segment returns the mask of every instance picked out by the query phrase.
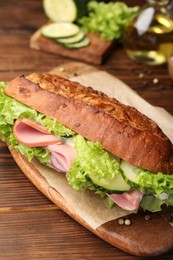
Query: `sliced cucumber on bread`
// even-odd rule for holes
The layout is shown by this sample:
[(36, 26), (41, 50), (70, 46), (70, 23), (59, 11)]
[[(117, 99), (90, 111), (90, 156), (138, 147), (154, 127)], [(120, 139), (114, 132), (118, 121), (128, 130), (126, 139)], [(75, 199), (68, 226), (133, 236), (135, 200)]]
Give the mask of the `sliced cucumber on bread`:
[(73, 23), (78, 18), (86, 14), (87, 10), (87, 5), (90, 0), (43, 0), (43, 6), (45, 13), (51, 22), (41, 28), (41, 32), (42, 36), (49, 38), (67, 48), (80, 48), (88, 46), (90, 43), (90, 39), (80, 28), (77, 24)]
[(83, 38), (83, 39), (77, 42), (72, 43), (68, 43), (64, 44), (65, 47), (73, 49), (71, 48), (80, 48), (88, 46), (90, 43), (90, 38), (86, 36)]
[(138, 187), (139, 186), (136, 176), (137, 178), (138, 172), (141, 170), (138, 167), (134, 166), (131, 164), (123, 160), (122, 161), (120, 166), (123, 172), (123, 176), (127, 183), (132, 186), (134, 187)]
[(128, 191), (130, 189), (130, 185), (127, 184), (124, 180), (121, 173), (118, 173), (113, 179), (111, 178), (105, 178), (101, 179), (96, 175), (90, 172), (89, 177), (95, 186), (102, 191), (104, 191), (110, 194), (115, 193), (122, 193)]
[(54, 23), (51, 23), (46, 25), (41, 28), (41, 33), (43, 36), (51, 39), (67, 48), (80, 48), (88, 46), (90, 43), (90, 38), (81, 30), (79, 26), (73, 23), (67, 22), (58, 22)]
[(64, 38), (73, 36), (79, 33), (80, 29), (79, 26), (76, 25), (72, 23), (66, 22), (57, 22), (55, 23), (51, 23), (42, 27), (41, 30), (42, 35), (49, 38), (56, 38), (54, 39), (60, 38)]
[(85, 36), (85, 33), (84, 32), (80, 30), (79, 33), (76, 34), (76, 35), (69, 37), (60, 38), (54, 39), (58, 42), (64, 44), (70, 44), (79, 42), (83, 40)]
[(150, 188), (147, 186), (147, 182), (145, 186), (144, 186), (139, 183), (139, 181), (137, 177), (141, 170), (140, 168), (131, 164), (130, 163), (123, 160), (122, 161), (120, 166), (122, 170), (122, 174), (124, 179), (131, 187), (136, 188), (143, 192), (149, 192), (153, 193), (154, 191)]

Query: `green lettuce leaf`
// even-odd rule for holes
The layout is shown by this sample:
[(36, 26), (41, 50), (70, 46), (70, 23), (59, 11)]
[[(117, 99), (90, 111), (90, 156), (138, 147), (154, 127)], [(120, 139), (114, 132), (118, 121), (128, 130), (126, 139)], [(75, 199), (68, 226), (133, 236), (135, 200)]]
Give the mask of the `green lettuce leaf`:
[(87, 32), (92, 32), (100, 35), (103, 39), (108, 40), (118, 39), (121, 40), (123, 35), (124, 31), (126, 25), (139, 10), (139, 7), (128, 7), (125, 3), (118, 1), (114, 3), (113, 2), (107, 3), (94, 1), (90, 1), (88, 4), (88, 16), (84, 16), (80, 19), (78, 21), (79, 25), (82, 26), (83, 30)]
[(95, 191), (100, 194), (105, 195), (105, 193), (101, 191), (97, 190), (97, 189), (90, 179), (90, 174), (97, 176), (98, 179), (107, 179), (112, 180), (115, 176), (115, 175), (119, 174), (120, 165), (118, 160), (114, 159), (110, 157), (109, 153), (102, 149), (99, 143), (94, 143), (87, 140), (81, 136), (79, 134), (73, 138), (76, 151), (78, 157), (73, 161), (72, 166), (68, 173), (66, 175), (69, 183), (73, 188), (77, 190), (90, 189)]
[(75, 132), (59, 123), (58, 123), (56, 119), (52, 119), (47, 116), (44, 116), (40, 122), (43, 126), (45, 126), (48, 130), (49, 131), (53, 133), (57, 136), (66, 137), (72, 136), (76, 133)]
[(47, 127), (48, 131), (53, 133), (58, 136), (70, 136), (74, 135), (74, 132), (58, 123), (57, 121), (50, 118), (40, 113), (25, 105), (6, 95), (5, 95), (3, 91), (7, 83), (5, 82), (0, 82), (0, 136), (2, 140), (10, 144), (10, 149), (14, 148), (19, 151), (28, 158), (30, 162), (35, 156), (43, 163), (50, 165), (47, 163), (50, 157), (50, 152), (44, 149), (40, 148), (27, 147), (19, 143), (15, 138), (13, 132), (13, 126), (16, 119), (21, 118), (28, 118)]
[(151, 190), (154, 194), (158, 195), (164, 192), (171, 194), (173, 194), (173, 174), (168, 174), (158, 173), (156, 174), (151, 172), (147, 170), (140, 170), (137, 176), (137, 181), (139, 185), (147, 190)]
[(173, 206), (173, 195), (169, 195), (168, 199), (166, 200), (162, 200), (158, 197), (156, 197), (152, 195), (146, 195), (148, 196), (144, 196), (140, 204), (140, 206), (144, 211), (147, 210), (151, 212), (155, 212), (160, 211), (162, 210), (162, 206), (164, 205), (169, 206)]

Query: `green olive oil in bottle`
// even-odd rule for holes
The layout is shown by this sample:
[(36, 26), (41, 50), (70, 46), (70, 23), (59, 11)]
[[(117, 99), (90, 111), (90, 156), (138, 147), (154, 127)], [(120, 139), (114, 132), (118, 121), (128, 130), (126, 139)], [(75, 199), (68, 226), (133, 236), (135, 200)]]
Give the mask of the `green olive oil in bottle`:
[(123, 41), (125, 50), (130, 58), (139, 62), (151, 65), (159, 65), (167, 62), (167, 58), (169, 57), (173, 50), (173, 22), (172, 11), (170, 8), (172, 1), (166, 0), (147, 0), (148, 4), (143, 8), (142, 8), (140, 12), (129, 24), (126, 29)]

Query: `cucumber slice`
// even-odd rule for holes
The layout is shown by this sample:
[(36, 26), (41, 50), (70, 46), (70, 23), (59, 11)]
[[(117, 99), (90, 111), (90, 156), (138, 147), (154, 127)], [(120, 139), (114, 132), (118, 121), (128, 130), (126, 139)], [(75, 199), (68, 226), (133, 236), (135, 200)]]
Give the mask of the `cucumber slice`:
[(123, 160), (122, 161), (120, 166), (123, 171), (123, 175), (128, 184), (133, 186), (134, 188), (134, 186), (137, 187), (139, 186), (138, 182), (136, 178), (138, 174), (138, 173), (140, 170), (141, 169)]
[(127, 184), (124, 180), (121, 174), (122, 173), (118, 173), (113, 179), (101, 179), (97, 177), (99, 176), (91, 174), (89, 174), (89, 177), (95, 186), (99, 189), (106, 192), (111, 194), (112, 193), (122, 193), (129, 190), (130, 189), (130, 185)]
[(153, 194), (155, 192), (153, 188), (152, 187), (148, 187), (146, 182), (146, 186), (141, 186), (138, 181), (137, 178), (138, 173), (142, 170), (141, 169), (127, 162), (122, 160), (121, 164), (120, 166), (123, 172), (122, 174), (124, 179), (131, 187), (136, 188), (143, 192), (147, 194)]
[(79, 33), (80, 29), (79, 26), (76, 25), (72, 23), (66, 22), (59, 22), (57, 23), (53, 23), (46, 25), (41, 28), (41, 32), (43, 36), (51, 38), (61, 38), (70, 37), (75, 35)]
[(65, 47), (70, 48), (80, 48), (88, 46), (90, 44), (90, 40), (89, 37), (85, 36), (81, 41), (74, 43), (64, 44)]
[(66, 38), (59, 38), (54, 40), (56, 41), (63, 44), (67, 44), (76, 43), (82, 40), (83, 40), (84, 36), (85, 38), (85, 33), (82, 31), (79, 32), (79, 33), (73, 36)]
[(77, 8), (75, 3), (74, 0), (43, 0), (43, 6), (45, 13), (49, 19), (53, 22), (57, 22), (62, 21), (72, 22), (76, 20), (77, 16)]

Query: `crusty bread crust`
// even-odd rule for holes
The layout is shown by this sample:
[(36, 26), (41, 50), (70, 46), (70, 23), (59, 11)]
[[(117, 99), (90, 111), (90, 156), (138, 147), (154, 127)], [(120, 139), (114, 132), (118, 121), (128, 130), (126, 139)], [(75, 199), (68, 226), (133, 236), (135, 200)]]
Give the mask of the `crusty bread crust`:
[(22, 76), (15, 79), (10, 82), (5, 89), (6, 94), (42, 113), (56, 119), (61, 123), (88, 139), (94, 142), (100, 142), (103, 148), (115, 155), (135, 165), (149, 170), (155, 172), (160, 172), (169, 173), (173, 172), (173, 146), (169, 140), (155, 123), (147, 117), (139, 112), (134, 108), (122, 104), (115, 99), (111, 98), (100, 92), (94, 90), (90, 87), (85, 87), (76, 82), (72, 82), (66, 79), (56, 75), (46, 74), (39, 74), (33, 73), (26, 78)]

